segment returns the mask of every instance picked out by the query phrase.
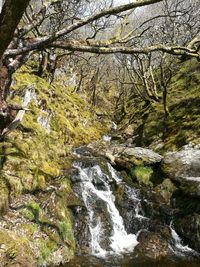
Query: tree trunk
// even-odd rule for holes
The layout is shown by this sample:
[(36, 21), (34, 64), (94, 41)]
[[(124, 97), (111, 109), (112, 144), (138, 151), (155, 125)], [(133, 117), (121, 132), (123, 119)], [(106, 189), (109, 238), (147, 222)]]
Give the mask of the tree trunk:
[(163, 131), (162, 140), (164, 141), (166, 139), (168, 132), (168, 120), (169, 112), (167, 104), (167, 88), (165, 85), (163, 88), (163, 105), (164, 111), (165, 115), (164, 113), (163, 126)]
[(151, 102), (150, 101), (146, 101), (144, 105), (143, 113), (142, 118), (142, 123), (137, 129), (137, 135), (138, 135), (136, 139), (135, 140), (136, 146), (143, 146), (145, 142), (144, 137), (145, 139), (144, 132), (147, 120), (149, 116), (149, 111), (148, 111), (150, 107)]
[(7, 67), (7, 66), (4, 65), (2, 61), (0, 61), (0, 104), (3, 101), (5, 101), (8, 93), (11, 82), (11, 73)]
[(165, 114), (165, 118), (167, 118), (169, 114), (169, 112), (167, 104), (167, 89), (168, 88), (164, 87), (163, 92), (163, 106)]
[(4, 57), (3, 58), (4, 53), (13, 39), (15, 30), (19, 22), (22, 17), (25, 10), (30, 1), (31, 0), (5, 0), (0, 15), (0, 133), (8, 126), (15, 117), (17, 111), (13, 109), (11, 104), (10, 106), (6, 101), (7, 95), (9, 94), (9, 90), (11, 82), (11, 76), (15, 68), (15, 59), (13, 59), (14, 65), (10, 64), (10, 68), (6, 65), (6, 61)]
[(12, 40), (14, 35), (14, 32), (26, 8), (30, 1), (31, 0), (6, 0), (3, 6), (2, 11), (0, 15), (0, 59), (1, 59), (5, 51)]

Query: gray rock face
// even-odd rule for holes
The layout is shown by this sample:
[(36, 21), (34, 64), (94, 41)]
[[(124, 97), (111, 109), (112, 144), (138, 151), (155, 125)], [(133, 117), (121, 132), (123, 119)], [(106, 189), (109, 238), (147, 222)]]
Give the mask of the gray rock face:
[(180, 182), (181, 186), (180, 186), (183, 192), (192, 196), (195, 196), (200, 197), (200, 149), (190, 148), (186, 148), (178, 152), (170, 152), (165, 155), (162, 166), (163, 166), (163, 170), (167, 176), (173, 180)]
[(149, 149), (139, 147), (136, 147), (132, 148), (126, 148), (123, 152), (122, 154), (125, 156), (129, 157), (133, 156), (139, 159), (146, 161), (146, 162), (154, 164), (161, 161), (163, 157), (157, 153)]
[(180, 235), (184, 238), (191, 248), (195, 249), (196, 251), (200, 252), (200, 214), (194, 213), (189, 215), (175, 220), (175, 226), (179, 235)]
[(124, 165), (125, 167), (129, 165), (130, 163), (130, 167), (132, 164), (139, 165), (142, 163), (149, 165), (152, 165), (161, 162), (161, 161), (163, 157), (157, 153), (149, 149), (144, 148), (140, 147), (136, 147), (116, 146), (111, 146), (105, 151), (105, 156), (111, 160), (111, 162), (115, 163), (118, 165)]

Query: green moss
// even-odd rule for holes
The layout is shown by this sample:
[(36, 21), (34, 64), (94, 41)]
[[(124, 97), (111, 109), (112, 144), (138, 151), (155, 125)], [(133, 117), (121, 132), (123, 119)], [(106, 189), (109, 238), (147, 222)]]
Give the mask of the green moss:
[(21, 185), (21, 180), (17, 177), (15, 176), (5, 175), (4, 178), (6, 181), (8, 185), (9, 183), (10, 193), (10, 198), (13, 199), (14, 199), (21, 195), (23, 188), (22, 183)]
[[(16, 226), (6, 221), (6, 227), (10, 229), (14, 237), (19, 231), (26, 240), (28, 245), (34, 252), (37, 263), (34, 265), (50, 264), (55, 261), (54, 253), (62, 247), (62, 260), (69, 260), (73, 255), (75, 248), (75, 243), (72, 228), (72, 219), (70, 207), (81, 204), (72, 190), (68, 177), (65, 177), (67, 170), (71, 167), (72, 157), (70, 153), (72, 147), (91, 142), (98, 139), (107, 129), (107, 124), (101, 121), (96, 120), (96, 110), (89, 105), (87, 101), (87, 97), (72, 92), (73, 88), (61, 86), (62, 82), (57, 79), (56, 82), (50, 85), (46, 80), (33, 74), (38, 64), (33, 61), (28, 63), (28, 66), (24, 66), (18, 71), (14, 75), (15, 82), (11, 88), (12, 92), (9, 102), (22, 104), (22, 99), (28, 87), (32, 91), (33, 97), (28, 107), (32, 110), (25, 113), (23, 120), (19, 127), (5, 138), (5, 141), (0, 143), (0, 164), (3, 175), (0, 179), (0, 213), (6, 212), (10, 201), (20, 207), (15, 212), (9, 211), (9, 216), (12, 216), (18, 222)], [(51, 112), (50, 127), (50, 133), (38, 123), (38, 117), (41, 116), (45, 119)], [(11, 255), (15, 256), (15, 251), (13, 252), (9, 249)], [(59, 265), (60, 257), (58, 257), (57, 265)]]
[(29, 209), (32, 213), (34, 217), (35, 220), (38, 221), (39, 221), (39, 217), (41, 209), (40, 208), (39, 204), (33, 201), (29, 201), (27, 204), (27, 209)]
[(136, 166), (131, 169), (131, 175), (134, 177), (136, 177), (137, 181), (142, 184), (152, 186), (152, 181), (151, 183), (150, 179), (152, 175), (153, 171), (150, 167), (138, 166)]
[(49, 256), (52, 251), (52, 247), (50, 247), (47, 245), (49, 244), (41, 240), (39, 244), (40, 254), (40, 256), (38, 260), (38, 264), (41, 265), (46, 265), (47, 261)]
[(155, 192), (156, 190), (157, 194), (159, 194), (162, 199), (162, 201), (167, 202), (165, 203), (170, 204), (171, 198), (176, 189), (177, 189), (170, 179), (164, 179), (164, 181), (159, 185), (155, 188)]
[(177, 70), (174, 74), (168, 87), (168, 102), (169, 116), (166, 118), (163, 108), (162, 100), (158, 103), (153, 103), (147, 112), (146, 110), (147, 118), (145, 122), (140, 119), (144, 116), (144, 101), (138, 97), (129, 97), (127, 107), (127, 114), (121, 118), (121, 129), (125, 130), (128, 125), (137, 125), (137, 128), (134, 134), (137, 135), (142, 125), (144, 126), (142, 140), (139, 145), (149, 146), (151, 143), (153, 148), (155, 148), (158, 140), (164, 141), (164, 146), (162, 146), (161, 150), (175, 150), (192, 141), (196, 144), (200, 143), (200, 116), (199, 112), (200, 98), (199, 89), (200, 91), (200, 82), (199, 63), (195, 60), (189, 60), (182, 63), (177, 63)]
[(28, 209), (29, 208), (26, 208), (22, 209), (20, 213), (21, 213), (21, 215), (27, 219), (27, 220), (32, 221), (35, 219), (35, 215), (31, 212), (33, 211)]
[(12, 232), (8, 230), (1, 230), (0, 233), (1, 254), (1, 262), (2, 266), (26, 266), (24, 265), (32, 266), (34, 263), (33, 258), (33, 254), (30, 247), (27, 239)]
[(69, 222), (65, 221), (61, 221), (59, 224), (59, 231), (60, 235), (64, 241), (65, 240), (66, 240), (72, 244), (74, 243), (74, 238), (73, 233), (72, 226)]
[(0, 200), (0, 215), (5, 212), (8, 208), (9, 204), (9, 190), (6, 183), (4, 179), (3, 180), (1, 176), (0, 179), (0, 197), (1, 195)]

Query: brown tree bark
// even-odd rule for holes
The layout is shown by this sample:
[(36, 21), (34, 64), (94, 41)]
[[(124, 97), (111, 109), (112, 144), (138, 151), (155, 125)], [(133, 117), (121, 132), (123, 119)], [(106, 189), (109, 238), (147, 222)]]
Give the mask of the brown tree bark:
[[(11, 105), (6, 102), (7, 93), (8, 93), (11, 81), (12, 70), (6, 65), (3, 57), (5, 51), (8, 47), (14, 36), (15, 29), (16, 29), (19, 22), (30, 0), (6, 0), (3, 6), (0, 16), (0, 133), (6, 127), (10, 124), (16, 114), (14, 110)], [(10, 67), (14, 69), (14, 66)]]
[(13, 38), (14, 32), (26, 8), (30, 1), (31, 0), (6, 0), (3, 6), (2, 11), (0, 15), (0, 58), (2, 58), (3, 54), (7, 48)]

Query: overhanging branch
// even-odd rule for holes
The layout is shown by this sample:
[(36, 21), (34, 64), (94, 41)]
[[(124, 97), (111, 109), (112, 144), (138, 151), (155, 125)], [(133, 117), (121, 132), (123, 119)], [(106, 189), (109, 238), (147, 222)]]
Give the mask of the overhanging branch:
[(57, 32), (52, 35), (43, 37), (44, 38), (35, 39), (31, 44), (27, 44), (26, 47), (14, 51), (10, 51), (5, 54), (8, 55), (17, 55), (19, 54), (28, 52), (32, 50), (36, 50), (49, 45), (50, 44), (61, 37), (65, 36), (70, 33), (84, 26), (105, 16), (109, 15), (113, 15), (133, 9), (138, 7), (150, 5), (156, 3), (164, 1), (162, 0), (139, 0), (128, 4), (122, 5), (116, 7), (112, 7), (101, 11), (91, 16), (87, 17), (84, 19), (80, 20), (73, 24), (64, 28), (61, 30)]
[(89, 45), (77, 42), (77, 41), (70, 42), (60, 41), (55, 41), (49, 46), (56, 48), (65, 49), (70, 51), (91, 52), (89, 53), (106, 54), (118, 53), (129, 54), (147, 54), (153, 52), (160, 51), (165, 52), (169, 54), (176, 55), (185, 55), (190, 57), (194, 57), (198, 59), (200, 59), (200, 53), (195, 50), (187, 48), (188, 47), (174, 46), (167, 46), (160, 44), (145, 47), (141, 48), (132, 47), (118, 46), (112, 46), (112, 47)]

